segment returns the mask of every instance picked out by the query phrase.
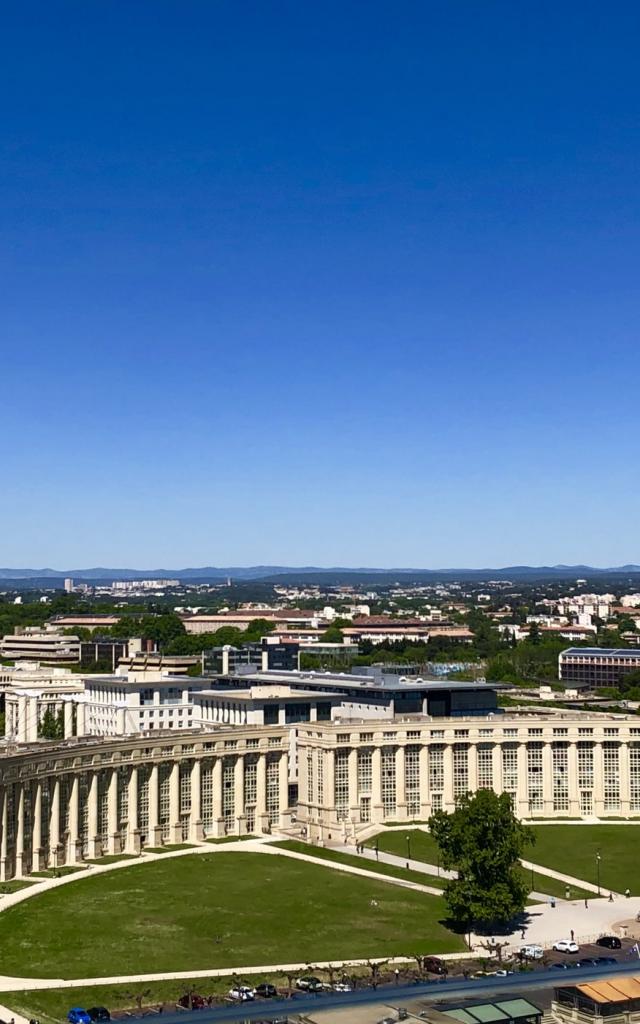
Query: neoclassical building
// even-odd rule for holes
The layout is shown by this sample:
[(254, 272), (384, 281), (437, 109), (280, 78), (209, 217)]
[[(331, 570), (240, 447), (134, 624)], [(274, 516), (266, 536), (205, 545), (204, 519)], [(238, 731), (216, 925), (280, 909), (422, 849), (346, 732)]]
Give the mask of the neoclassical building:
[(354, 837), (373, 824), (426, 819), (436, 809), (452, 810), (458, 795), (484, 787), (509, 793), (521, 819), (640, 818), (640, 718), (634, 716), (559, 712), (438, 718), (422, 715), (339, 721), (314, 720), (287, 725), (221, 725), (213, 732), (190, 730), (120, 738), (77, 737), (63, 742), (18, 745), (0, 759), (0, 880), (36, 870), (122, 852), (137, 853), (144, 847), (227, 835), (260, 834), (288, 826), (294, 819), (310, 839), (320, 843)]
[(150, 738), (93, 740), (83, 738), (72, 745), (47, 743), (21, 749), (2, 758), (0, 774), (0, 879), (25, 875), (31, 871), (122, 852), (137, 853), (141, 848), (229, 834), (263, 833), (285, 824), (289, 798), (289, 730), (232, 728), (213, 735), (188, 733)]

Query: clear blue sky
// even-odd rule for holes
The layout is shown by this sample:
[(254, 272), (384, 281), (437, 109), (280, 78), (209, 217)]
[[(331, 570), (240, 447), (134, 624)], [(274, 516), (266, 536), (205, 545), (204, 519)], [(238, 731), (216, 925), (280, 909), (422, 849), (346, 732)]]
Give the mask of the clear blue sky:
[(639, 424), (640, 104), (638, 73), (640, 9), (636, 3), (566, 2), (258, 2), (135, 0), (131, 3), (27, 3), (5, 10), (0, 48), (1, 402), (0, 566), (253, 564), (257, 562), (436, 567), (584, 561), (603, 565), (640, 560)]

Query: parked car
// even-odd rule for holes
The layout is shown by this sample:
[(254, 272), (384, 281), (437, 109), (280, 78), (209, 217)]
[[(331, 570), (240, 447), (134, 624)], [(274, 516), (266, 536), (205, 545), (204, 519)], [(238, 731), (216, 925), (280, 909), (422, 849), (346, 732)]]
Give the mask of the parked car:
[(186, 1009), (204, 1009), (207, 1005), (205, 998), (196, 993), (191, 993), (191, 995), (185, 993), (178, 1001), (178, 1005)]
[(596, 941), (596, 945), (610, 949), (621, 949), (622, 945), (621, 940), (617, 936), (606, 935), (599, 937)]
[(322, 982), (314, 976), (302, 976), (296, 980), (296, 988), (303, 991), (310, 991), (317, 992), (322, 990), (323, 986)]
[(276, 987), (269, 983), (260, 983), (255, 990), (256, 995), (266, 998), (271, 998), (276, 997), (278, 993)]
[(500, 977), (504, 977), (512, 975), (514, 972), (511, 970), (505, 968), (501, 968), (493, 972), (495, 976)]
[(95, 1024), (102, 1024), (102, 1022), (108, 1022), (112, 1019), (110, 1013), (104, 1006), (90, 1007), (87, 1011), (91, 1020)]
[(530, 944), (520, 948), (520, 955), (527, 959), (536, 960), (540, 960), (544, 957), (544, 952), (541, 946), (534, 944)]
[(617, 958), (610, 956), (600, 956), (595, 958), (595, 964), (598, 966), (610, 965), (614, 965), (619, 962)]
[(574, 954), (579, 952), (579, 946), (575, 941), (568, 939), (562, 939), (556, 941), (553, 945), (553, 950), (560, 952)]
[(570, 966), (567, 962), (563, 961), (559, 961), (554, 963), (550, 965), (550, 969), (563, 970), (567, 970)]
[(229, 991), (229, 997), (234, 1000), (241, 1002), (254, 1000), (255, 996), (255, 991), (250, 987), (242, 985), (237, 985)]
[(577, 960), (573, 966), (582, 968), (583, 967), (592, 967), (597, 965), (595, 958), (586, 957), (582, 957), (578, 960)]
[(337, 992), (352, 992), (352, 986), (349, 982), (341, 981), (337, 982), (333, 985), (333, 990)]
[(439, 975), (445, 975), (449, 972), (445, 961), (435, 956), (428, 956), (424, 958), (424, 968), (427, 972)]
[(88, 1012), (84, 1009), (79, 1007), (73, 1007), (68, 1011), (67, 1020), (72, 1024), (91, 1024), (91, 1019)]

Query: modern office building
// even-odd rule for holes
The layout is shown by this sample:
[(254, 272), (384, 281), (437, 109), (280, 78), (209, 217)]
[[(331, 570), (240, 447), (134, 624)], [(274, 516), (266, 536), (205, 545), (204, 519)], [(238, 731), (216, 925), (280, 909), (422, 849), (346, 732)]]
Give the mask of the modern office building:
[(21, 661), (38, 662), (44, 665), (51, 665), (63, 663), (77, 663), (80, 659), (80, 640), (76, 637), (29, 628), (25, 629), (17, 628), (14, 634), (4, 636), (0, 641), (0, 658), (9, 661)]
[(562, 652), (559, 657), (559, 679), (568, 687), (580, 689), (594, 689), (602, 687), (616, 687), (622, 677), (632, 672), (640, 670), (640, 650), (636, 649), (585, 648), (570, 648)]

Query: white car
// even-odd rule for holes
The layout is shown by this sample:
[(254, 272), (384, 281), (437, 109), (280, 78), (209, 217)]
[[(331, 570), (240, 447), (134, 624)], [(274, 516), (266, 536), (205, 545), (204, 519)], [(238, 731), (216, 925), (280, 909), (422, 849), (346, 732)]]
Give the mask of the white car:
[(351, 984), (347, 982), (338, 982), (333, 985), (333, 990), (337, 992), (351, 992), (352, 988)]
[(554, 951), (573, 954), (579, 952), (579, 946), (575, 941), (567, 939), (563, 939), (555, 942), (552, 947)]
[(229, 991), (229, 997), (234, 1000), (240, 1002), (255, 1000), (255, 990), (247, 986), (240, 985), (233, 988)]
[(527, 945), (520, 948), (520, 955), (527, 959), (538, 960), (543, 958), (544, 952), (541, 946), (533, 944)]

